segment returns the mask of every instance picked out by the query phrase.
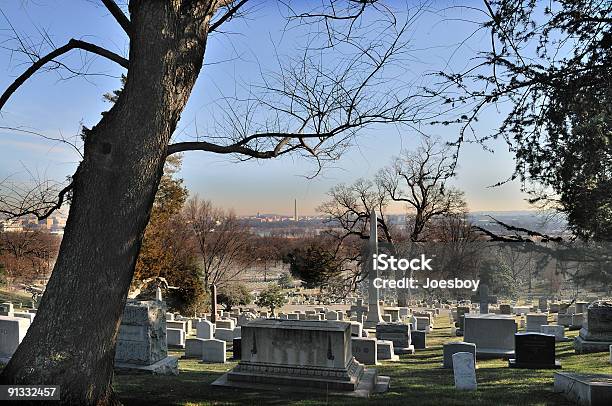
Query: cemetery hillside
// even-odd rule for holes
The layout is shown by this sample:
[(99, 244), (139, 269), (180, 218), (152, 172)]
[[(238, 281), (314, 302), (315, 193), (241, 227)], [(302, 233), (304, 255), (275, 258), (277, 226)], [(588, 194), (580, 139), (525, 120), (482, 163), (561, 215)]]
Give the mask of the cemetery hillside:
[(512, 1), (508, 0), (37, 0), (0, 3), (0, 369), (0, 405), (40, 405), (516, 405), (612, 406), (612, 2), (595, 0)]

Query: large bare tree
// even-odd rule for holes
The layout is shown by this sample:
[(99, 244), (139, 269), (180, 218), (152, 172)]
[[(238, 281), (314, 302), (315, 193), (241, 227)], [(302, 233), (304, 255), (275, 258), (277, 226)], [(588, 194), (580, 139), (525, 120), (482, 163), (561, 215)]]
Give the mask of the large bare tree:
[(449, 148), (435, 140), (426, 139), (421, 146), (414, 151), (407, 151), (395, 159), (392, 165), (380, 171), (378, 175), (378, 182), (392, 201), (405, 203), (409, 212), (410, 241), (419, 241), (422, 237), (422, 233), (433, 218), (443, 215), (468, 211), (463, 195), (463, 192), (447, 184), (455, 175), (455, 157), (450, 153)]
[[(317, 160), (336, 159), (361, 128), (376, 124), (413, 122), (421, 115), (429, 115), (425, 100), (398, 81), (390, 93), (384, 84), (391, 78), (397, 78), (401, 60), (408, 50), (405, 36), (410, 23), (419, 11), (411, 11), (405, 19), (375, 0), (326, 1), (304, 4), (288, 4), (286, 16), (290, 26), (309, 27), (312, 35), (301, 36), (305, 43), (299, 58), (281, 59), (277, 72), (266, 76), (247, 99), (227, 104), (223, 131), (204, 135), (192, 141), (170, 142), (203, 64), (208, 36), (241, 13), (248, 1), (210, 0), (130, 0), (125, 8), (110, 0), (100, 0), (129, 37), (129, 55), (125, 57), (88, 41), (73, 39), (45, 54), (38, 49), (22, 49), (32, 63), (0, 96), (0, 111), (23, 84), (45, 67), (64, 68), (63, 55), (78, 50), (108, 59), (125, 69), (125, 84), (112, 107), (94, 127), (83, 131), (83, 157), (69, 185), (60, 191), (60, 203), (67, 195), (71, 196), (70, 211), (58, 259), (35, 318), (26, 336), (1, 375), (1, 383), (24, 384), (56, 384), (61, 386), (62, 403), (83, 405), (116, 403), (111, 384), (116, 337), (144, 231), (167, 156), (180, 152), (196, 150), (219, 154), (231, 154), (242, 159), (266, 159), (288, 154), (307, 155)], [(59, 205), (47, 205), (38, 210), (29, 206), (27, 210), (42, 218)], [(238, 114), (243, 107), (258, 114)], [(393, 66), (394, 72), (387, 74), (387, 66)], [(341, 53), (332, 53), (339, 46)]]
[(207, 290), (214, 284), (220, 287), (230, 282), (236, 282), (236, 278), (254, 264), (255, 260), (254, 255), (253, 238), (248, 229), (236, 216), (233, 212), (214, 207), (210, 201), (204, 201), (195, 196), (187, 201), (184, 211), (184, 217), (193, 240), (196, 252), (201, 268), (204, 286)]

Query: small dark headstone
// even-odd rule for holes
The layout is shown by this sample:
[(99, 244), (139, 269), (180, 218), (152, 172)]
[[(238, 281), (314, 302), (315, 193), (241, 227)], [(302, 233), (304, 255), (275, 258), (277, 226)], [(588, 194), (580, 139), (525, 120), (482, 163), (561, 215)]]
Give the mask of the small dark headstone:
[(458, 323), (456, 324), (457, 330), (456, 332), (457, 336), (463, 336), (464, 324), (464, 315), (470, 313), (470, 308), (465, 306), (461, 306), (457, 307), (457, 315)]
[(555, 358), (555, 336), (545, 334), (528, 332), (530, 333), (515, 333), (515, 349), (516, 359), (509, 359), (509, 366), (515, 368), (538, 369), (554, 369), (561, 368), (560, 363)]
[(411, 331), (411, 341), (414, 346), (415, 349), (426, 349), (426, 331)]

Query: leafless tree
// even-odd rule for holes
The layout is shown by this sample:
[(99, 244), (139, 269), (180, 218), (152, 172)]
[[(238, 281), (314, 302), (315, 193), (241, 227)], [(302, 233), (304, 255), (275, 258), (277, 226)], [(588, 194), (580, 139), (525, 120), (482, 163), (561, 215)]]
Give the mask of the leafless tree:
[(184, 212), (185, 219), (195, 241), (195, 245), (202, 271), (203, 282), (206, 290), (213, 284), (219, 287), (231, 282), (235, 282), (237, 277), (251, 267), (254, 263), (255, 259), (253, 255), (252, 238), (247, 229), (234, 214), (214, 207), (210, 201), (203, 201), (196, 196), (188, 200)]
[(28, 284), (34, 282), (36, 279), (48, 277), (51, 270), (51, 265), (55, 259), (59, 246), (59, 237), (37, 230), (22, 230), (24, 231), (4, 232), (0, 232), (0, 263), (4, 268), (9, 286), (19, 283), (24, 283)]
[(420, 239), (425, 228), (432, 219), (438, 216), (466, 211), (467, 209), (462, 191), (447, 185), (448, 181), (454, 176), (454, 158), (448, 148), (433, 140), (427, 138), (417, 150), (410, 152), (405, 152), (395, 160), (393, 164), (379, 172), (377, 181), (389, 196), (392, 201), (405, 203), (413, 216), (409, 216), (411, 229), (410, 238), (414, 242)]

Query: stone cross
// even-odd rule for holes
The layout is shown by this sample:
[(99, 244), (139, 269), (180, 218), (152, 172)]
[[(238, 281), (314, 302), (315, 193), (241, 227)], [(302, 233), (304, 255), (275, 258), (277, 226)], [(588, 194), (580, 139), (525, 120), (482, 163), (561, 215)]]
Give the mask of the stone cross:
[(374, 280), (379, 277), (378, 272), (373, 266), (373, 255), (378, 253), (378, 244), (377, 221), (376, 213), (372, 209), (370, 219), (370, 233), (366, 263), (369, 271), (368, 274), (368, 312), (366, 321), (364, 327), (371, 328), (375, 328), (377, 324), (383, 322), (380, 309), (379, 300), (379, 290), (374, 285)]
[(479, 291), (480, 313), (483, 314), (488, 314), (489, 312), (489, 300), (490, 300), (489, 296), (488, 285), (485, 284), (481, 284), (480, 287)]
[(364, 306), (363, 303), (363, 299), (358, 299), (356, 305), (351, 306), (349, 310), (357, 315), (357, 321), (361, 322), (364, 313), (368, 311), (368, 307)]
[(211, 288), (211, 321), (212, 323), (216, 323), (217, 319), (217, 292), (216, 285), (212, 284), (210, 290)]

